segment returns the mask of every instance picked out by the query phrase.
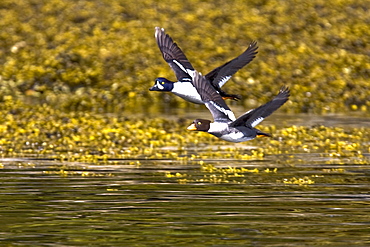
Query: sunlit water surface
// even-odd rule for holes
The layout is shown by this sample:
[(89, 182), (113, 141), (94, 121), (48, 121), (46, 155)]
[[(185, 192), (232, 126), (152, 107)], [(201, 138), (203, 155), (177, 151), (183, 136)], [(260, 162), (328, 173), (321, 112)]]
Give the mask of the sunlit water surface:
[[(330, 162), (319, 154), (270, 155), (262, 160), (202, 160), (217, 168), (238, 167), (263, 171), (269, 168), (271, 172), (256, 173), (252, 172), (240, 172), (228, 181), (211, 181), (212, 177), (222, 177), (222, 172), (209, 173), (202, 168), (198, 161), (154, 160), (139, 159), (140, 165), (134, 160), (115, 160), (99, 163), (72, 163), (49, 160), (8, 158), (0, 161), (2, 165), (0, 181), (0, 246), (310, 246), (314, 245), (351, 246), (370, 246), (370, 164), (356, 164), (349, 159), (345, 161), (335, 158)], [(360, 124), (351, 120), (337, 121), (332, 125), (344, 125)], [(322, 118), (312, 123), (331, 122)], [(187, 182), (183, 182), (182, 174), (186, 174)]]

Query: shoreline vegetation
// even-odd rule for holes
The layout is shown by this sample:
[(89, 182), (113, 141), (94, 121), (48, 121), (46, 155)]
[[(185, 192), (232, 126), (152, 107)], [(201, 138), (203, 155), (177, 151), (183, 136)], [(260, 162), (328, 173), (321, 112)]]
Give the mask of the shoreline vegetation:
[(225, 86), (225, 90), (240, 94), (243, 98), (237, 105), (250, 109), (268, 101), (283, 84), (291, 88), (291, 100), (279, 111), (291, 113), (312, 113), (316, 114), (356, 112), (368, 113), (370, 105), (369, 82), (370, 77), (369, 48), (370, 41), (368, 7), (363, 1), (315, 0), (304, 3), (297, 1), (214, 1), (191, 1), (187, 4), (174, 0), (164, 3), (153, 1), (84, 1), (61, 0), (41, 1), (34, 0), (26, 1), (5, 0), (0, 2), (0, 43), (0, 102), (4, 102), (5, 97), (10, 96), (25, 103), (46, 104), (53, 108), (70, 111), (81, 111), (119, 112), (131, 109), (153, 107), (159, 112), (166, 106), (189, 109), (197, 107), (176, 97), (147, 91), (157, 76), (174, 77), (172, 71), (163, 60), (154, 38), (154, 26), (164, 27), (180, 46), (198, 71), (205, 73), (242, 53), (252, 40), (256, 40), (259, 47), (257, 57), (247, 66), (238, 72)]
[[(168, 119), (159, 117), (168, 108), (177, 108), (186, 111), (199, 110), (201, 106), (192, 104), (172, 95), (147, 91), (156, 77), (174, 78), (173, 72), (163, 60), (154, 38), (154, 26), (163, 27), (179, 45), (197, 70), (205, 73), (242, 53), (253, 39), (259, 46), (257, 57), (248, 65), (237, 73), (224, 87), (227, 92), (240, 94), (243, 99), (238, 102), (227, 101), (230, 107), (241, 107), (247, 111), (270, 100), (283, 84), (291, 88), (291, 100), (280, 109), (280, 113), (340, 114), (353, 113), (369, 116), (370, 107), (369, 80), (370, 76), (369, 49), (370, 41), (368, 7), (365, 2), (350, 0), (315, 0), (303, 3), (299, 1), (192, 1), (185, 3), (172, 0), (164, 2), (152, 1), (84, 1), (61, 0), (41, 1), (37, 0), (23, 1), (5, 0), (0, 2), (0, 111), (3, 117), (0, 121), (0, 153), (2, 157), (48, 157), (57, 159), (78, 161), (115, 158), (200, 159), (207, 157), (249, 159), (258, 159), (270, 154), (286, 154), (298, 152), (322, 152), (324, 156), (359, 157), (370, 152), (369, 127), (345, 128), (318, 126), (309, 127), (290, 125), (277, 128), (273, 125), (263, 125), (260, 129), (273, 134), (274, 138), (262, 138), (245, 144), (264, 148), (245, 149), (235, 145), (227, 152), (215, 152), (211, 149), (201, 154), (191, 153), (190, 149), (198, 146), (226, 144), (205, 133), (188, 133), (185, 128), (188, 121), (180, 118)], [(150, 118), (131, 117), (130, 112), (157, 113), (158, 117)]]
[(68, 112), (52, 109), (46, 105), (29, 106), (23, 105), (15, 105), (10, 101), (4, 103), (0, 108), (0, 114), (5, 117), (0, 121), (0, 154), (2, 158), (16, 157), (30, 159), (53, 159), (63, 161), (83, 162), (110, 161), (115, 159), (140, 160), (174, 160), (187, 162), (207, 160), (207, 159), (254, 160), (262, 159), (270, 155), (279, 155), (283, 158), (296, 154), (320, 153), (323, 158), (327, 157), (329, 161), (344, 162), (349, 160), (363, 164), (367, 162), (370, 151), (370, 127), (329, 127), (321, 125), (307, 126), (299, 126), (288, 124), (280, 124), (277, 128), (276, 124), (260, 125), (261, 131), (273, 134), (272, 138), (260, 138), (240, 144), (231, 144), (203, 132), (194, 133), (186, 130), (189, 119), (179, 118), (168, 119), (161, 117), (148, 118), (124, 116), (116, 114), (108, 114), (84, 112)]

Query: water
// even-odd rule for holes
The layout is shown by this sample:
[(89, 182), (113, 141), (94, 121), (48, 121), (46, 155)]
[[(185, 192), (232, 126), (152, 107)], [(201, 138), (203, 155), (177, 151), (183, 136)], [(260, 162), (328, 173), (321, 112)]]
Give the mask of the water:
[[(270, 155), (260, 160), (209, 159), (184, 161), (178, 160), (111, 160), (92, 163), (64, 162), (45, 159), (29, 159), (9, 158), (1, 160), (2, 166), (0, 180), (0, 246), (215, 246), (323, 246), (370, 246), (370, 167), (368, 162), (358, 162), (358, 157), (328, 157), (315, 152), (310, 154)], [(350, 122), (339, 122), (344, 126), (354, 124)], [(364, 154), (366, 161), (370, 154)]]

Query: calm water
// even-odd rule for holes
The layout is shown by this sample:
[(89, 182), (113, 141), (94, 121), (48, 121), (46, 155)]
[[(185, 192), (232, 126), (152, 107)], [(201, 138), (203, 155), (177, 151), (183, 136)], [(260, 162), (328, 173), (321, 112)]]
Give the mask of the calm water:
[[(214, 168), (213, 172), (204, 168), (199, 161), (153, 160), (134, 160), (113, 160), (102, 163), (71, 163), (48, 160), (8, 159), (0, 160), (3, 166), (0, 179), (0, 246), (273, 246), (311, 246), (315, 245), (332, 246), (370, 246), (370, 164), (356, 164), (355, 158), (329, 160), (319, 154), (295, 154), (287, 156), (269, 156), (262, 160), (202, 160)], [(222, 179), (229, 166), (244, 169), (227, 178), (228, 182)], [(338, 123), (345, 125), (353, 124), (351, 121)], [(250, 171), (258, 168), (259, 174)], [(264, 172), (268, 167), (273, 172)]]

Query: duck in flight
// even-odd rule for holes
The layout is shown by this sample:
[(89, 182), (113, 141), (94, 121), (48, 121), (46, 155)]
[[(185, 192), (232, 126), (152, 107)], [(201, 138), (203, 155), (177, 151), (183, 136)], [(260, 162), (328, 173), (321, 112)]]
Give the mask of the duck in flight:
[(226, 104), (222, 97), (209, 82), (206, 77), (197, 72), (194, 73), (193, 83), (202, 100), (213, 116), (214, 121), (202, 119), (197, 119), (186, 129), (190, 130), (207, 132), (221, 139), (231, 142), (242, 142), (254, 139), (258, 136), (271, 136), (270, 134), (264, 133), (256, 128), (255, 127), (285, 103), (288, 99), (290, 95), (290, 91), (288, 87), (283, 86), (280, 90), (277, 96), (267, 103), (247, 112), (236, 119), (237, 120), (232, 119), (233, 114), (229, 107)]
[[(155, 38), (164, 59), (169, 65), (175, 73), (177, 81), (175, 82), (162, 77), (157, 78), (154, 85), (148, 90), (153, 91), (159, 91), (170, 92), (190, 102), (198, 104), (205, 104), (193, 84), (193, 79), (195, 71), (193, 67), (183, 52), (167, 33), (166, 34), (163, 28), (155, 27)], [(235, 73), (253, 60), (258, 52), (257, 42), (252, 41), (247, 49), (242, 54), (235, 58), (216, 68), (204, 76), (206, 79), (215, 90), (218, 93), (224, 98), (230, 98), (236, 100), (240, 99), (239, 95), (229, 94), (221, 90), (221, 88)]]

